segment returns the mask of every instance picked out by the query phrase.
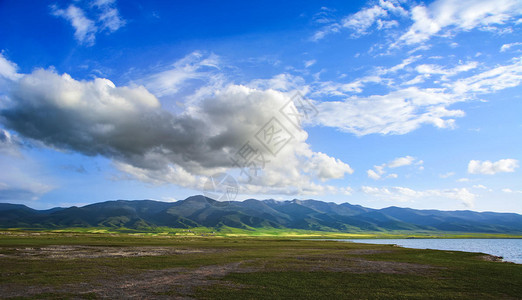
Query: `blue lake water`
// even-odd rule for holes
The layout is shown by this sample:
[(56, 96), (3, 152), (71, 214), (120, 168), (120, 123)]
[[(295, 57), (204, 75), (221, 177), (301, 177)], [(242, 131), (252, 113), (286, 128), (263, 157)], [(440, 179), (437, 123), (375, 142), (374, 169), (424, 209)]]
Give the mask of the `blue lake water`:
[(403, 247), (421, 249), (427, 249), (446, 250), (472, 252), (479, 252), (503, 257), (504, 261), (514, 262), (522, 265), (522, 239), (337, 239), (337, 241), (378, 244), (395, 244)]

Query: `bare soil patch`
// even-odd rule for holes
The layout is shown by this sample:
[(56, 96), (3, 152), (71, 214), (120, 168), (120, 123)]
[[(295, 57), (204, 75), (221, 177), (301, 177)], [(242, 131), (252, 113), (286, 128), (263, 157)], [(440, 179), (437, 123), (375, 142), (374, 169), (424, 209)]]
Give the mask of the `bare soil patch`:
[(135, 275), (115, 276), (111, 280), (107, 280), (76, 284), (67, 284), (59, 287), (45, 286), (23, 287), (19, 285), (6, 285), (0, 284), (0, 298), (4, 299), (14, 297), (31, 297), (45, 293), (50, 294), (57, 294), (78, 295), (77, 299), (82, 299), (82, 295), (96, 295), (96, 298), (111, 299), (193, 299), (189, 296), (194, 293), (194, 288), (216, 284), (224, 284), (229, 285), (233, 288), (239, 288), (239, 285), (219, 281), (218, 279), (232, 271), (236, 271), (241, 262), (231, 264), (206, 266), (195, 269), (177, 268), (158, 270), (147, 270)]
[(205, 266), (195, 269), (186, 269), (180, 268), (160, 270), (150, 270), (136, 276), (126, 276), (110, 282), (99, 282), (91, 289), (84, 292), (87, 293), (94, 293), (100, 297), (111, 299), (121, 298), (154, 299), (191, 299), (190, 295), (193, 295), (195, 288), (217, 284), (225, 284), (234, 288), (240, 288), (240, 285), (220, 281), (219, 279), (231, 272), (249, 272), (253, 270), (240, 269), (241, 262), (229, 263), (231, 264)]
[(58, 245), (56, 246), (34, 247), (12, 248), (1, 248), (3, 254), (0, 254), (0, 258), (18, 258), (41, 259), (69, 259), (92, 258), (115, 257), (128, 257), (151, 256), (158, 256), (182, 254), (205, 253), (210, 253), (222, 251), (217, 249), (196, 249), (168, 247), (116, 247), (94, 246), (64, 245)]

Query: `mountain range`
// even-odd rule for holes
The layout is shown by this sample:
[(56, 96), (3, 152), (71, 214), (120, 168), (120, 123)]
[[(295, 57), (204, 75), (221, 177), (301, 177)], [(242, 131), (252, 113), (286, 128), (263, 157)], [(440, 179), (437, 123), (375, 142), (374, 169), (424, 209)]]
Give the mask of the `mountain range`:
[(438, 231), (495, 233), (522, 233), (522, 215), (511, 213), (460, 211), (421, 210), (393, 206), (381, 209), (374, 209), (347, 203), (339, 204), (314, 200), (291, 200), (285, 201), (249, 199), (244, 201), (221, 202), (199, 195), (175, 202), (164, 202), (149, 200), (122, 200), (101, 202), (80, 207), (56, 208), (45, 210), (37, 210), (18, 204), (0, 203), (0, 228), (40, 228), (53, 229), (73, 227), (98, 227), (144, 229), (159, 227), (184, 228), (205, 227), (218, 228), (227, 227), (244, 229), (269, 228), (280, 228), (343, 232), (380, 231), (398, 230), (417, 231), (433, 230)]

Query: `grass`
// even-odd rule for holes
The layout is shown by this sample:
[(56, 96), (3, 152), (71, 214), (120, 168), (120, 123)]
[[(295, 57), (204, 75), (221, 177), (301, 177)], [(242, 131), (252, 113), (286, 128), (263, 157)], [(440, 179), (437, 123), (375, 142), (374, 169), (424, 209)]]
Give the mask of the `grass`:
[[(295, 239), (295, 236), (184, 236), (169, 234), (92, 233), (70, 230), (66, 232), (37, 232), (11, 231), (7, 234), (0, 234), (0, 298), (36, 298), (55, 299), (84, 298), (89, 299), (123, 297), (130, 295), (141, 297), (178, 296), (205, 299), (258, 299), (265, 298), (284, 299), (293, 298), (316, 299), (339, 298), (374, 299), (406, 299), (411, 298), (442, 299), (520, 299), (522, 294), (522, 265), (484, 261), (479, 253), (410, 249), (390, 246)], [(195, 249), (199, 251), (173, 255), (113, 257), (67, 258), (33, 257), (20, 255), (20, 249), (30, 248), (39, 253), (51, 245), (76, 245), (96, 247), (103, 249), (124, 249), (148, 247)], [(129, 288), (129, 281), (136, 285), (135, 289)]]
[(226, 276), (225, 280), (249, 286), (245, 288), (231, 291), (228, 287), (218, 286), (211, 289), (200, 289), (197, 294), (197, 298), (244, 299), (261, 299), (265, 298), (282, 299), (338, 299), (342, 298), (351, 299), (403, 299), (407, 298), (416, 299), (494, 299), (516, 297), (520, 295), (506, 293), (506, 291), (493, 290), (478, 284), (473, 284), (466, 286), (452, 284), (448, 279), (444, 280), (436, 278), (410, 275), (372, 274), (360, 274), (317, 272), (262, 272), (250, 274), (233, 274)]
[(218, 229), (205, 227), (199, 227), (187, 229), (164, 227), (158, 227), (142, 229), (138, 229), (107, 227), (83, 227), (56, 229), (26, 228), (17, 228), (3, 229), (7, 232), (30, 232), (55, 233), (83, 233), (106, 234), (123, 234), (145, 236), (186, 236), (184, 237), (199, 236), (228, 237), (278, 237), (289, 238), (293, 237), (300, 238), (321, 238), (344, 239), (395, 238), (504, 238), (522, 238), (522, 234), (496, 233), (445, 232), (441, 231), (382, 231), (374, 232), (370, 231), (342, 232), (315, 231), (311, 230), (279, 228), (263, 228), (243, 229), (223, 226)]
[(265, 272), (242, 274), (232, 273), (222, 279), (240, 284), (247, 287), (232, 291), (222, 286), (215, 286), (211, 289), (200, 289), (197, 294), (199, 298), (216, 298), (241, 299), (264, 298), (269, 297), (277, 299), (290, 298), (324, 299), (341, 298), (372, 299), (410, 298), (417, 299), (521, 299), (522, 270), (520, 265), (480, 261), (476, 259), (476, 254), (465, 253), (406, 249), (383, 255), (371, 255), (366, 258), (378, 260), (415, 262), (443, 267), (435, 273), (426, 275), (369, 273), (365, 274), (355, 274), (347, 272), (297, 272), (293, 271)]

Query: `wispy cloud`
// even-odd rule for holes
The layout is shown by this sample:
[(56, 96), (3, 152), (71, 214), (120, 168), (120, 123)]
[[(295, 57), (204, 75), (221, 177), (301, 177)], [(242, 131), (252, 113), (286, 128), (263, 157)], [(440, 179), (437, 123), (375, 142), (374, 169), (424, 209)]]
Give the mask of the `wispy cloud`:
[[(379, 165), (374, 166), (374, 168), (367, 170), (367, 174), (369, 178), (376, 180), (380, 179), (387, 173), (387, 169), (391, 169), (400, 167), (407, 166), (414, 164), (418, 166), (422, 166), (423, 162), (422, 160), (419, 160), (414, 157), (410, 156), (406, 156), (404, 157), (400, 157), (396, 158), (390, 162)], [(389, 174), (384, 177), (389, 178), (396, 178), (399, 176), (396, 174)]]
[[(376, 4), (362, 9), (355, 13), (347, 16), (336, 22), (331, 22), (314, 33), (312, 40), (318, 41), (333, 33), (339, 33), (344, 30), (348, 30), (353, 39), (370, 33), (374, 30), (384, 30), (394, 28), (400, 33), (398, 39), (393, 38), (392, 48), (408, 45), (413, 46), (427, 42), (434, 36), (450, 37), (460, 32), (476, 29), (487, 31), (495, 31), (500, 33), (511, 32), (511, 28), (504, 25), (509, 23), (516, 24), (518, 16), (522, 15), (522, 4), (516, 0), (500, 0), (496, 1), (482, 0), (464, 0), (460, 1), (450, 0), (436, 0), (428, 5), (420, 4), (416, 5), (394, 0), (387, 1), (381, 0)], [(405, 19), (414, 23), (409, 25), (404, 33), (402, 24), (406, 24)]]
[(440, 174), (439, 177), (442, 178), (448, 178), (455, 175), (455, 172), (447, 172), (449, 173)]
[(518, 194), (522, 194), (522, 190), (513, 190), (509, 188), (505, 188), (501, 190), (504, 193), (512, 194), (510, 193)]
[(96, 0), (91, 3), (91, 7), (96, 7), (99, 11), (98, 20), (101, 30), (106, 30), (109, 32), (113, 32), (124, 26), (126, 22), (120, 15), (119, 10), (115, 7), (116, 3), (116, 0)]
[(316, 60), (308, 60), (304, 62), (305, 68), (306, 68), (310, 67), (316, 63)]
[(500, 49), (500, 52), (505, 52), (514, 47), (522, 46), (522, 42), (514, 42), (516, 43), (503, 44)]
[(115, 6), (115, 0), (98, 0), (91, 2), (88, 8), (97, 19), (94, 20), (86, 16), (86, 10), (74, 4), (69, 5), (66, 9), (62, 9), (55, 5), (51, 5), (51, 11), (52, 15), (63, 18), (70, 22), (75, 31), (74, 36), (79, 43), (87, 46), (91, 46), (95, 44), (96, 34), (105, 31), (110, 33), (115, 31), (125, 25), (125, 20), (120, 16), (119, 12)]
[(378, 187), (362, 186), (361, 191), (366, 194), (388, 201), (408, 202), (421, 201), (432, 201), (433, 199), (442, 198), (457, 200), (461, 202), (465, 206), (470, 208), (474, 206), (474, 203), (477, 196), (466, 188), (435, 189), (423, 190), (415, 190), (410, 188), (398, 186), (392, 187)]
[(326, 36), (333, 33), (337, 33), (343, 30), (350, 30), (352, 38), (356, 38), (368, 34), (373, 26), (378, 30), (386, 29), (398, 26), (398, 22), (395, 20), (389, 20), (389, 15), (405, 15), (406, 11), (400, 5), (398, 1), (391, 0), (389, 1), (380, 0), (379, 4), (364, 8), (361, 10), (351, 15), (345, 17), (341, 20), (328, 25), (315, 32), (312, 38), (313, 41), (317, 41), (322, 39)]
[(522, 14), (522, 2), (515, 0), (499, 0), (495, 1), (483, 0), (463, 0), (459, 1), (451, 0), (436, 0), (428, 6), (420, 5), (413, 7), (410, 12), (413, 23), (406, 33), (403, 34), (395, 45), (399, 45), (403, 43), (407, 45), (411, 45), (425, 42), (435, 35), (450, 35), (462, 31), (468, 31), (475, 28), (486, 30), (494, 30), (496, 25), (504, 25), (510, 21), (514, 21), (516, 16)]
[[(522, 60), (514, 57), (509, 63), (488, 68), (476, 61), (460, 62), (454, 65), (430, 64), (422, 63), (421, 56), (413, 56), (405, 59), (399, 64), (389, 67), (376, 67), (370, 72), (375, 75), (366, 75), (346, 83), (329, 81), (313, 83), (310, 93), (318, 97), (329, 96), (344, 98), (343, 100), (327, 101), (316, 104), (322, 113), (316, 119), (316, 124), (335, 128), (358, 135), (378, 134), (406, 134), (424, 125), (430, 124), (438, 128), (454, 128), (456, 118), (465, 116), (465, 111), (458, 109), (450, 109), (451, 105), (460, 102), (476, 100), (478, 94), (489, 94), (501, 90), (518, 86), (522, 81)], [(374, 94), (370, 84), (382, 86), (390, 92)], [(353, 94), (366, 94), (361, 96)]]
[(405, 134), (414, 130), (425, 124), (430, 124), (440, 128), (452, 128), (455, 122), (454, 118), (464, 116), (464, 112), (460, 110), (450, 110), (446, 108), (448, 104), (456, 102), (451, 94), (447, 94), (435, 89), (421, 89), (412, 87), (380, 95), (373, 95), (365, 97), (351, 97), (343, 101), (332, 101), (319, 103), (318, 108), (321, 112), (316, 119), (317, 123), (330, 127), (334, 127), (346, 132), (350, 132), (361, 136), (375, 133), (384, 134)]
[(442, 80), (448, 80), (447, 76), (448, 77), (477, 68), (478, 62), (473, 61), (464, 64), (460, 64), (452, 68), (448, 69), (443, 66), (438, 65), (434, 64), (425, 64), (417, 65), (415, 69), (419, 73), (425, 75), (431, 75), (435, 74), (439, 75), (443, 75)]
[(201, 85), (212, 83), (218, 83), (222, 78), (221, 74), (217, 72), (221, 66), (220, 58), (214, 54), (206, 55), (199, 51), (194, 51), (188, 55), (165, 67), (163, 67), (159, 70), (154, 70), (152, 74), (149, 74), (140, 79), (136, 80), (137, 83), (142, 84), (159, 97), (176, 94), (188, 86), (191, 87), (190, 80), (198, 80)]
[(459, 94), (474, 93), (491, 93), (495, 91), (517, 86), (522, 82), (522, 59), (518, 58), (515, 58), (513, 63), (496, 67), (472, 76), (460, 79), (448, 85), (447, 86), (452, 88), (454, 92)]
[(95, 36), (99, 28), (95, 24), (95, 22), (87, 18), (83, 10), (74, 5), (70, 5), (65, 9), (58, 9), (55, 5), (51, 6), (53, 16), (61, 17), (69, 21), (75, 30), (74, 36), (79, 43), (89, 46), (93, 45), (95, 42)]

